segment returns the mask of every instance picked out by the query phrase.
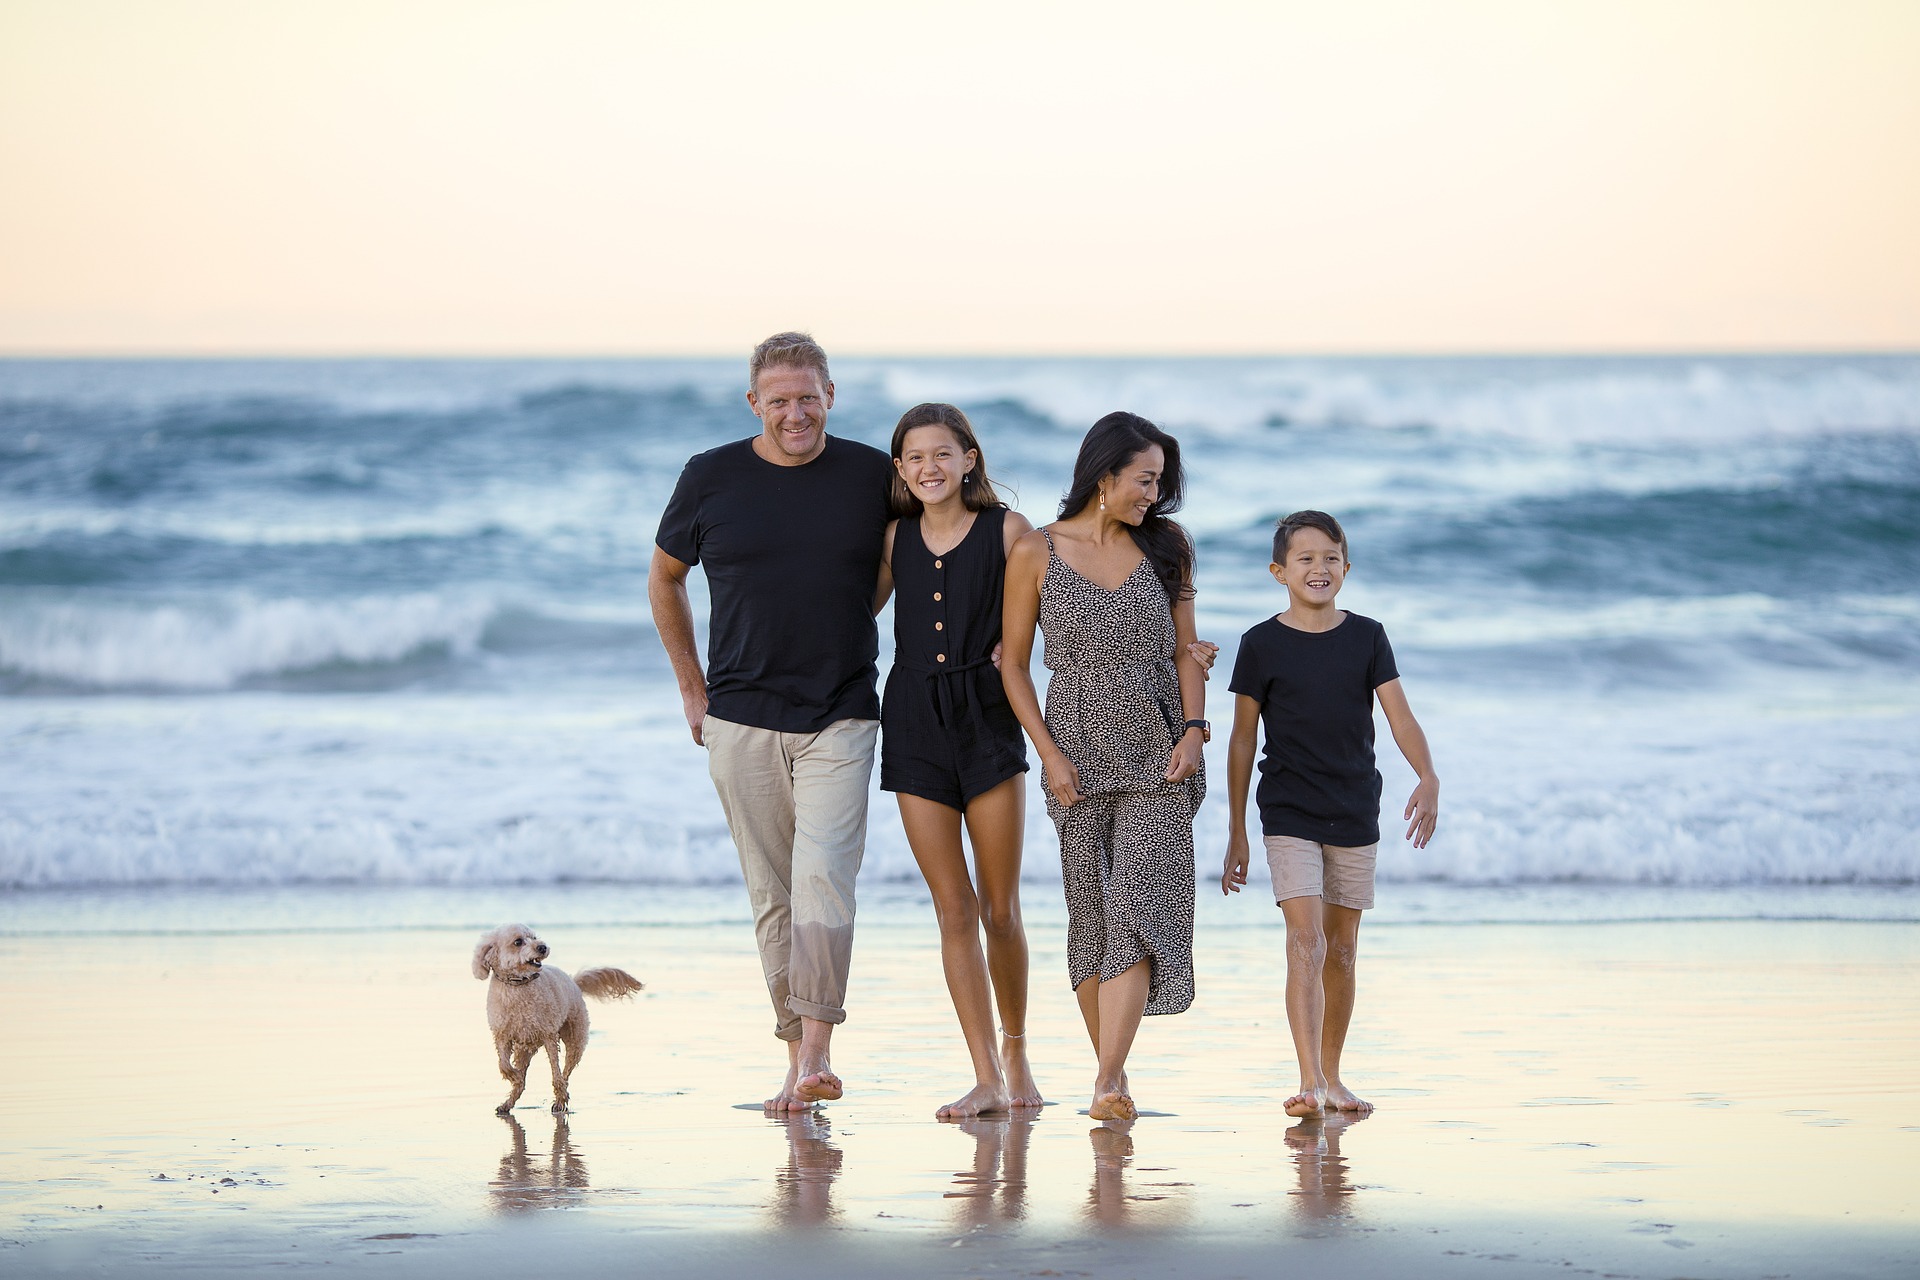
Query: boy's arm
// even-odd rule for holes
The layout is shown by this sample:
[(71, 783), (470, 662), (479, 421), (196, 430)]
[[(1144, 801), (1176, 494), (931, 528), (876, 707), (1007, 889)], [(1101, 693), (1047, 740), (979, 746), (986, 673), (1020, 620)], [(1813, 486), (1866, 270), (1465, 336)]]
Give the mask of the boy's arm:
[(1236, 696), (1234, 720), (1228, 753), (1229, 833), (1221, 880), (1223, 894), (1237, 892), (1246, 884), (1250, 854), (1245, 818), (1252, 770), (1257, 747), (1257, 737), (1261, 707), (1259, 701), (1245, 694)]
[(1424, 848), (1432, 837), (1437, 823), (1439, 800), (1439, 780), (1433, 766), (1430, 750), (1423, 731), (1412, 713), (1399, 679), (1395, 678), (1377, 687), (1375, 693), (1388, 722), (1395, 741), (1403, 756), (1418, 775), (1419, 781), (1408, 801), (1402, 817), (1410, 821), (1405, 837), (1413, 842), (1416, 848)]

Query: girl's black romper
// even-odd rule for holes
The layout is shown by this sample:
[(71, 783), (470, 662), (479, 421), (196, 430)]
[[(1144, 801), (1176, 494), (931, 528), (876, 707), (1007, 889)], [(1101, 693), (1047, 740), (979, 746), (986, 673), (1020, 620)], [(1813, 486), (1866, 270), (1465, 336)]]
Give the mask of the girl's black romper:
[(961, 810), (973, 799), (1028, 768), (1024, 739), (990, 655), (1000, 640), (1005, 569), (1004, 526), (1006, 507), (981, 509), (961, 544), (937, 558), (927, 549), (917, 516), (900, 519), (893, 543), (896, 655), (886, 684), (882, 712), (881, 789), (915, 795)]

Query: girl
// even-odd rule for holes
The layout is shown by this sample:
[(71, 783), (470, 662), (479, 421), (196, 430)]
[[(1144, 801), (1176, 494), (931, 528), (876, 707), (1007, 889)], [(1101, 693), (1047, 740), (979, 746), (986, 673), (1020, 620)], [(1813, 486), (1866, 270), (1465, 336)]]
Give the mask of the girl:
[[(1025, 1048), (1028, 953), (1017, 900), (1024, 826), (1026, 757), (1019, 724), (1007, 702), (996, 666), (1007, 552), (1032, 526), (998, 499), (965, 414), (950, 404), (917, 405), (900, 419), (892, 436), (894, 520), (887, 529), (884, 552), (895, 595), (896, 654), (882, 706), (881, 788), (895, 792), (910, 846), (931, 891), (939, 924), (944, 972), (977, 1078), (973, 1089), (935, 1112), (945, 1119), (1042, 1106)], [(973, 847), (976, 881), (969, 877), (962, 841), (963, 822)], [(993, 1042), (994, 1006), (1002, 1023), (1000, 1041)]]

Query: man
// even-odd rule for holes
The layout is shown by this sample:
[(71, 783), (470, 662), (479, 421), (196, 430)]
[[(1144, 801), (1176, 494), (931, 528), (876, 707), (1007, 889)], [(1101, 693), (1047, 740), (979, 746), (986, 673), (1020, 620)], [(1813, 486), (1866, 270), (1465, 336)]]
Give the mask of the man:
[[(698, 454), (687, 463), (660, 523), (648, 582), (653, 618), (675, 672), (693, 740), (704, 747), (750, 895), (763, 969), (789, 1059), (785, 1084), (765, 1105), (772, 1111), (800, 1111), (841, 1096), (844, 1085), (829, 1065), (831, 1032), (842, 1021), (853, 929), (855, 876), (863, 856), (868, 790), (878, 729), (876, 608), (891, 590), (881, 562), (891, 464), (886, 453), (824, 432), (835, 394), (824, 351), (805, 333), (781, 333), (760, 344), (752, 355), (747, 401), (762, 425), (761, 434)], [(685, 579), (694, 564), (704, 565), (711, 597), (708, 669), (701, 670)]]

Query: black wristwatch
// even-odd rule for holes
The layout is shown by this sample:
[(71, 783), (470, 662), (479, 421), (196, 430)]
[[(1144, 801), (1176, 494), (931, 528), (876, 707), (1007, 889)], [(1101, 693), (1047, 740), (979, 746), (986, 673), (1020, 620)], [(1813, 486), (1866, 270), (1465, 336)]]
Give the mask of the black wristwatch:
[(1201, 730), (1203, 738), (1203, 743), (1210, 742), (1211, 738), (1210, 723), (1204, 719), (1189, 719), (1185, 721), (1184, 728), (1189, 729), (1197, 728)]

